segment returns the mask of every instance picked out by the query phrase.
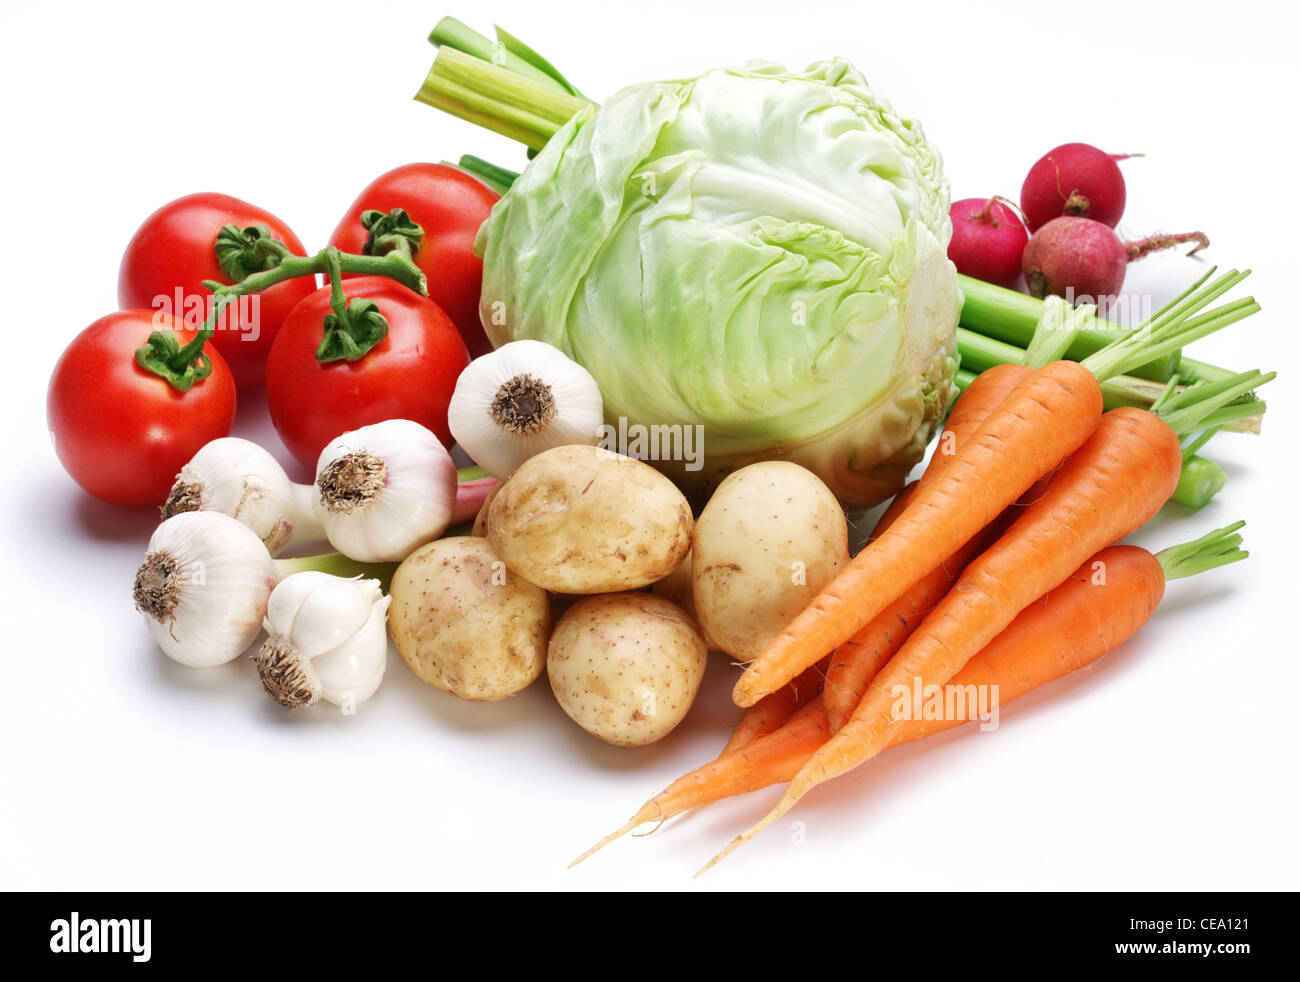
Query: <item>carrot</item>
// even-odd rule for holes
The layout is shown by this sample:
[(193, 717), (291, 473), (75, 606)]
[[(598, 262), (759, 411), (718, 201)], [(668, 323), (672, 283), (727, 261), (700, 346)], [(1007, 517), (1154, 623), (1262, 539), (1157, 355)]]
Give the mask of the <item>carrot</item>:
[(777, 691), (766, 696), (745, 712), (720, 756), (742, 748), (776, 731), (799, 709), (820, 693), (821, 689), (825, 668), (824, 661), (809, 668), (798, 677)]
[(936, 443), (935, 449), (917, 486), (923, 486), (932, 482), (946, 470), (960, 450), (994, 410), (998, 408), (1015, 387), (1027, 378), (1034, 371), (1023, 364), (1005, 363), (991, 367), (977, 376), (955, 402)]
[[(974, 536), (830, 655), (826, 675), (824, 699), (832, 733), (840, 728), (858, 704), (871, 679), (946, 592), (985, 535)], [(901, 515), (913, 491), (940, 476), (960, 448), (1031, 370), (1023, 365), (1008, 363), (993, 367), (976, 378), (954, 405), (923, 476), (900, 491), (882, 515), (871, 537), (874, 541)]]
[(984, 536), (978, 534), (918, 582), (830, 656), (825, 685), (822, 695), (832, 733), (840, 728), (859, 704), (871, 681), (885, 664), (889, 662), (948, 591), (970, 557), (984, 541)]
[(1098, 380), (1082, 364), (1058, 360), (1032, 372), (1013, 389), (926, 487), (918, 486), (900, 517), (876, 540), (860, 552), (765, 649), (738, 680), (732, 696), (738, 705), (748, 706), (785, 683), (852, 636), (986, 526), (1040, 478), (1080, 447), (1096, 428), (1103, 408)]
[[(749, 706), (846, 640), (971, 537), (1081, 445), (1098, 423), (1102, 403), (1099, 382), (1166, 355), (1259, 310), (1252, 297), (1195, 316), (1191, 316), (1249, 275), (1232, 270), (1207, 284), (1203, 279), (1137, 329), (1078, 363), (1053, 361), (1033, 370), (976, 430), (965, 447), (959, 448), (942, 472), (926, 487), (919, 487), (895, 525), (857, 556), (752, 662), (735, 686), (732, 697), (738, 705)], [(1227, 422), (1254, 406), (1231, 406), (1223, 394), (1234, 386), (1239, 395), (1269, 379), (1256, 372), (1211, 383), (1200, 383), (1179, 394), (1182, 415), (1191, 414), (1208, 426)], [(1218, 419), (1199, 403), (1212, 403), (1224, 416)], [(1165, 394), (1173, 396), (1176, 377)]]
[[(1154, 554), (1135, 546), (1108, 546), (1086, 561), (1060, 585), (1027, 608), (949, 682), (951, 692), (970, 688), (994, 694), (999, 708), (1040, 686), (1093, 663), (1131, 637), (1148, 620), (1162, 599), (1167, 581), (1247, 558), (1236, 533), (1244, 523), (1235, 523), (1198, 540)], [(579, 862), (604, 845), (641, 824), (664, 821), (701, 805), (791, 780), (829, 735), (825, 704), (815, 698), (772, 735), (755, 741), (743, 753), (727, 754), (678, 780), (644, 804), (628, 824), (574, 862)], [(935, 734), (969, 721), (967, 715), (948, 715), (929, 721), (923, 717), (907, 720), (893, 731), (890, 748)], [(965, 712), (970, 700), (956, 704)]]
[(1170, 497), (1181, 474), (1181, 444), (1175, 431), (1156, 414), (1143, 410), (1120, 408), (1106, 413), (1092, 435), (1051, 480), (1044, 493), (984, 554), (972, 562), (952, 589), (873, 681), (849, 721), (808, 762), (792, 782), (778, 805), (759, 824), (736, 839), (716, 859), (721, 858), (785, 813), (814, 786), (861, 765), (888, 745), (899, 723), (894, 694), (898, 686), (910, 692), (915, 679), (942, 686), (1034, 600), (1059, 584), (1088, 556), (1143, 525)]
[(745, 747), (722, 755), (715, 760), (685, 775), (645, 803), (624, 826), (600, 840), (570, 864), (571, 869), (599, 850), (642, 824), (665, 821), (694, 807), (762, 788), (778, 781), (787, 781), (799, 770), (816, 748), (824, 744), (829, 736), (826, 714), (821, 698), (817, 697), (801, 708), (779, 729)]

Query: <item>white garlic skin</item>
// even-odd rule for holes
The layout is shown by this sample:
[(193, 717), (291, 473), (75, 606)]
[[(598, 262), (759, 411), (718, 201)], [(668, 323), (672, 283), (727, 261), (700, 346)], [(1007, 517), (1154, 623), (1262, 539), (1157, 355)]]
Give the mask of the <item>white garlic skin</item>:
[[(595, 445), (600, 443), (604, 421), (603, 398), (592, 374), (551, 344), (531, 339), (516, 340), (472, 361), (460, 375), (448, 409), (449, 428), (462, 449), (487, 473), (504, 481), (526, 460), (552, 447), (564, 445)], [(496, 422), (491, 413), (492, 402), (501, 386), (520, 375), (529, 375), (550, 386), (555, 405), (555, 417), (536, 433), (518, 434)]]
[(285, 638), (300, 658), (307, 661), (321, 684), (321, 699), (336, 705), (356, 705), (370, 698), (378, 688), (386, 671), (388, 647), (386, 621), (390, 599), (382, 593), (378, 580), (347, 579), (311, 570), (289, 575), (272, 591), (264, 624), (270, 639)]
[(183, 467), (177, 477), (177, 483), (198, 488), (201, 510), (211, 510), (233, 517), (254, 531), (274, 556), (293, 539), (303, 542), (324, 537), (310, 506), (305, 487), (291, 481), (278, 461), (266, 450), (250, 441), (233, 436), (210, 441)]
[(159, 647), (173, 660), (191, 667), (211, 667), (231, 661), (247, 649), (259, 633), (276, 577), (274, 562), (258, 535), (236, 519), (215, 510), (179, 513), (161, 523), (150, 538), (148, 553), (164, 552), (176, 560), (181, 574), (176, 584), (178, 597), (172, 614), (165, 622), (145, 613), (146, 626)]
[[(434, 433), (411, 420), (393, 419), (342, 434), (323, 449), (317, 465), (317, 481), (312, 490), (312, 508), (332, 546), (347, 557), (364, 562), (399, 562), (416, 548), (440, 536), (447, 527), (455, 506), (457, 474), (453, 459)], [(331, 511), (322, 498), (319, 478), (331, 463), (354, 452), (366, 452), (383, 460), (386, 470), (383, 486), (375, 498), (351, 511)]]

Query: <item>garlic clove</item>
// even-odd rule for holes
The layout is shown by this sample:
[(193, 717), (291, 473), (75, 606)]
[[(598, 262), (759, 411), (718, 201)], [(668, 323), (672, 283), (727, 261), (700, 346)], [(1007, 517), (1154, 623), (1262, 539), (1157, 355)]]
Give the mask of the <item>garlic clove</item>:
[(287, 576), (272, 592), (265, 624), (270, 636), (253, 657), (266, 692), (289, 709), (307, 707), (322, 699), (348, 708), (372, 696), (382, 680), (387, 660), (386, 617), (390, 599), (384, 596), (377, 580), (348, 579), (312, 571)]
[(380, 686), (387, 666), (388, 642), (386, 623), (389, 598), (382, 596), (371, 608), (370, 615), (363, 627), (336, 649), (315, 659), (313, 665), (322, 685), (322, 698), (335, 705), (356, 704), (369, 699)]
[(462, 372), (449, 405), (448, 422), (453, 435), (468, 455), (487, 472), (503, 481), (527, 459), (555, 446), (574, 444), (596, 445), (600, 440), (604, 418), (603, 401), (597, 384), (589, 372), (548, 343), (526, 339), (509, 343), (477, 359)]
[(382, 596), (376, 580), (358, 581), (325, 576), (303, 599), (293, 620), (289, 633), (305, 658), (316, 658), (337, 648), (364, 626), (369, 618), (375, 599)]
[(328, 574), (313, 569), (291, 574), (280, 581), (271, 593), (264, 623), (265, 629), (270, 636), (287, 636), (292, 633), (297, 613), (317, 586), (336, 578)]

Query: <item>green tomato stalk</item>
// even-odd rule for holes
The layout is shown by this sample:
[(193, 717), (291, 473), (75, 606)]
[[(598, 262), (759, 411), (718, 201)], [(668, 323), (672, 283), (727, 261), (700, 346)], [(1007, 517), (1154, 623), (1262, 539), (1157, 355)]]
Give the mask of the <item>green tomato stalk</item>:
[(315, 356), (321, 361), (358, 360), (387, 335), (388, 324), (372, 299), (347, 300), (342, 290), (342, 274), (387, 276), (423, 296), (428, 296), (427, 279), (411, 258), (413, 247), (417, 249), (422, 230), (403, 213), (386, 215), (368, 213), (371, 236), (366, 248), (375, 254), (354, 255), (329, 246), (311, 257), (295, 256), (281, 243), (274, 241), (265, 227), (223, 226), (213, 246), (223, 273), (235, 281), (229, 285), (207, 280), (202, 285), (213, 293), (214, 303), (202, 329), (183, 347), (172, 330), (154, 331), (134, 355), (138, 365), (165, 379), (178, 391), (185, 392), (212, 373), (212, 362), (204, 350), (226, 305), (238, 296), (261, 292), (281, 282), (301, 276), (328, 275), (331, 287), (331, 313), (325, 317), (325, 335)]

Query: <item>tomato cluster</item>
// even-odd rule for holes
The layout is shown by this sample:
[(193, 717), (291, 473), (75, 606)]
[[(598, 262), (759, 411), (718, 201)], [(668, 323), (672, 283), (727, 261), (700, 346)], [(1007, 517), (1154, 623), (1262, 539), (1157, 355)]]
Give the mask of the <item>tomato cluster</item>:
[[(213, 287), (228, 287), (307, 250), (292, 230), (272, 213), (226, 194), (195, 193), (164, 205), (145, 220), (127, 246), (119, 269), (118, 311), (96, 321), (75, 337), (53, 370), (46, 414), (57, 455), (70, 475), (91, 495), (120, 505), (160, 504), (181, 467), (208, 441), (229, 434), (239, 398), (258, 397), (263, 384), (271, 418), (287, 449), (310, 471), (324, 446), (340, 433), (389, 418), (407, 418), (422, 423), (451, 445), (446, 415), (457, 377), (472, 356), (490, 349), (477, 310), (483, 268), (471, 245), (499, 195), (473, 176), (449, 165), (416, 163), (394, 169), (368, 185), (348, 209), (329, 242), (345, 254), (374, 255), (402, 248), (427, 279), (428, 297), (381, 275), (342, 278), (344, 302), (371, 301), (386, 325), (386, 335), (355, 359), (319, 357), (327, 318), (336, 313), (337, 296), (313, 274), (283, 280), (234, 298), (214, 311)], [(179, 357), (192, 367), (180, 381), (149, 366), (159, 362), (176, 364)], [(206, 326), (212, 329), (197, 358), (176, 354)], [(136, 357), (148, 345), (162, 357)], [(246, 235), (219, 239), (232, 228)]]

